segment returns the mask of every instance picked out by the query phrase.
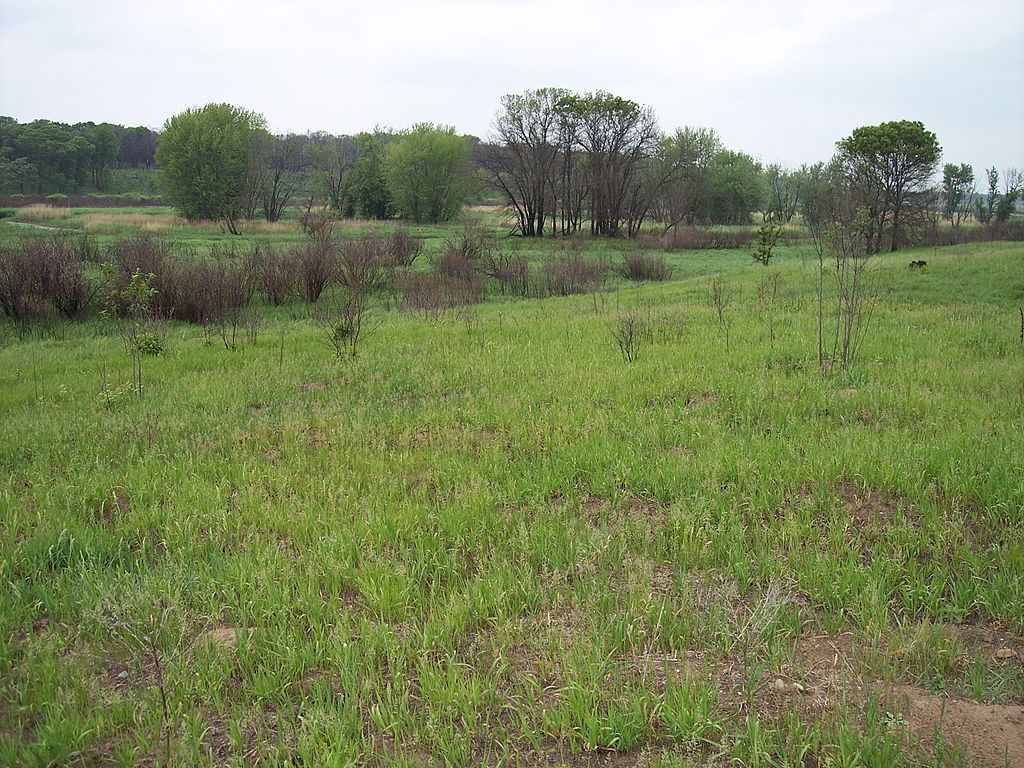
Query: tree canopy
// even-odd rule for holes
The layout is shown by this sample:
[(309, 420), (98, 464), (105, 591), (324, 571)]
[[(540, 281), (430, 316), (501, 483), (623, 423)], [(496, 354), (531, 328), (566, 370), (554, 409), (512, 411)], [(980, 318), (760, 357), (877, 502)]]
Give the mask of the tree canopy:
[(467, 139), (456, 134), (453, 128), (422, 123), (415, 126), (385, 148), (383, 156), (383, 175), (395, 207), (401, 215), (419, 222), (439, 223), (450, 220), (458, 213), (469, 194), (471, 180), (470, 151)]
[(188, 220), (206, 219), (223, 221), (232, 233), (237, 231), (237, 222), (243, 213), (245, 196), (258, 132), (266, 130), (263, 116), (228, 104), (210, 104), (203, 107), (189, 109), (168, 119), (163, 128), (157, 152), (157, 160), (162, 172), (162, 180), (167, 196), (178, 211)]
[(875, 252), (880, 250), (884, 242), (888, 242), (892, 251), (897, 250), (905, 239), (905, 230), (913, 218), (922, 199), (919, 195), (930, 183), (941, 155), (941, 148), (935, 134), (927, 130), (920, 121), (901, 120), (856, 128), (850, 136), (838, 143), (838, 157), (847, 174), (860, 206), (866, 210), (869, 222), (869, 232)]
[(143, 127), (129, 128), (114, 124), (85, 122), (72, 125), (43, 119), (22, 123), (10, 117), (0, 116), (0, 193), (39, 194), (59, 193), (66, 194), (87, 190), (104, 191), (110, 187), (110, 173), (113, 168), (151, 167), (154, 158), (156, 133)]

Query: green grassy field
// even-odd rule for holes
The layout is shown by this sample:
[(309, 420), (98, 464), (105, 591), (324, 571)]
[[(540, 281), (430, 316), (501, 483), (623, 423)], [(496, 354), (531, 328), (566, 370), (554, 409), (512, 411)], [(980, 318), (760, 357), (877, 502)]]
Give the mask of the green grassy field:
[[(768, 269), (753, 263), (748, 250), (670, 253), (675, 277), (661, 285), (615, 282), (601, 295), (489, 302), (436, 319), (376, 309), (379, 326), (352, 360), (337, 361), (300, 303), (270, 311), (257, 339), (229, 352), (192, 325), (171, 324), (165, 355), (144, 359), (147, 387), (141, 400), (130, 389), (131, 362), (114, 330), (100, 319), (23, 333), (4, 327), (0, 367), (0, 765), (270, 765), (1017, 766), (1024, 756), (1024, 354), (1016, 308), (1024, 302), (1024, 246), (1000, 243), (881, 256), (873, 273), (879, 294), (862, 354), (851, 371), (818, 371), (814, 269), (808, 246), (787, 246)], [(654, 336), (630, 365), (623, 361), (610, 330), (632, 308), (650, 319)], [(718, 273), (728, 279), (730, 339), (720, 331), (707, 292)], [(757, 285), (770, 273), (780, 276), (780, 300), (768, 316), (757, 303)], [(163, 233), (209, 245), (226, 234), (170, 223)], [(94, 234), (108, 239), (132, 230), (111, 215)], [(0, 239), (26, 236), (26, 228), (0, 221)], [(452, 228), (418, 232), (434, 249)], [(601, 242), (588, 252), (616, 256), (623, 246)], [(299, 238), (284, 227), (250, 237)], [(545, 242), (526, 248), (537, 259), (557, 247)]]

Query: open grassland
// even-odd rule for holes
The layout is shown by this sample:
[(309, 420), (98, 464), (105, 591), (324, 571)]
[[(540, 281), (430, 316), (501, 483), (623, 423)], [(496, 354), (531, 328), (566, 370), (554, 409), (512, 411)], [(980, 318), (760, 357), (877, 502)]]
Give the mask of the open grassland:
[[(873, 274), (879, 290), (864, 348), (852, 371), (823, 374), (817, 369), (813, 264), (807, 246), (786, 246), (771, 268), (752, 264), (748, 250), (672, 253), (673, 280), (576, 297), (490, 302), (436, 318), (374, 309), (375, 329), (355, 359), (337, 362), (303, 304), (269, 309), (258, 337), (229, 352), (191, 325), (171, 324), (164, 356), (145, 358), (145, 396), (130, 391), (130, 361), (116, 333), (102, 320), (19, 334), (6, 328), (0, 361), (0, 763), (7, 765), (101, 764), (272, 765), (1016, 766), (1024, 764), (1024, 353), (1016, 310), (1024, 295), (1024, 246), (997, 243), (881, 257)], [(633, 363), (624, 363), (610, 330), (630, 310), (648, 319), (654, 332)], [(707, 297), (719, 273), (728, 279), (727, 338)], [(765, 311), (757, 287), (770, 273), (779, 275), (780, 300)], [(220, 234), (171, 222), (168, 230), (210, 245)], [(551, 255), (554, 244), (526, 246), (532, 259)], [(23, 237), (16, 226), (0, 223), (0, 237)], [(593, 250), (616, 256), (619, 244), (599, 244)]]

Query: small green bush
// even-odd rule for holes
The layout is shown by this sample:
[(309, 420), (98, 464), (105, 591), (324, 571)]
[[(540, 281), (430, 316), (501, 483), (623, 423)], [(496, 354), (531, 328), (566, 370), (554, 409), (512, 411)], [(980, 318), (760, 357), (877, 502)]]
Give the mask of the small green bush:
[(163, 354), (165, 350), (163, 339), (158, 334), (152, 333), (142, 333), (138, 338), (138, 349), (141, 354), (156, 356)]

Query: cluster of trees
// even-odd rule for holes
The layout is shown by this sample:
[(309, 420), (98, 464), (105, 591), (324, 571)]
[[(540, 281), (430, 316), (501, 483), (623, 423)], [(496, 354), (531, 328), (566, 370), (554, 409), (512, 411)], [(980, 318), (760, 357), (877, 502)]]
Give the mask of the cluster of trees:
[(334, 136), (324, 133), (273, 135), (267, 130), (264, 116), (227, 104), (214, 104), (187, 110), (166, 121), (156, 155), (168, 197), (185, 218), (220, 220), (234, 233), (240, 220), (262, 217), (275, 222), (298, 197), (307, 198), (307, 210), (318, 197), (337, 215), (382, 219), (400, 216), (420, 222), (435, 223), (450, 220), (461, 208), (473, 188), (474, 175), (471, 160), (471, 137), (458, 136), (452, 128), (421, 123), (404, 132), (379, 131), (351, 136)]
[(478, 148), (478, 161), (495, 188), (500, 191), (516, 215), (518, 230), (525, 236), (542, 236), (547, 233), (570, 234), (588, 226), (593, 235), (635, 235), (648, 219), (669, 229), (682, 222), (745, 223), (751, 211), (760, 208), (769, 193), (761, 164), (746, 154), (725, 149), (715, 131), (704, 128), (683, 128), (670, 135), (663, 134), (651, 109), (604, 91), (579, 95), (563, 89), (545, 88), (505, 96), (494, 122), (494, 141)]
[(854, 208), (863, 211), (869, 250), (897, 249), (911, 241), (920, 228), (940, 211), (956, 225), (972, 214), (982, 223), (1007, 221), (1021, 195), (1021, 175), (1013, 169), (1005, 173), (1001, 193), (995, 168), (988, 171), (988, 197), (975, 195), (973, 170), (968, 165), (946, 165), (941, 189), (932, 184), (942, 152), (936, 136), (917, 121), (894, 121), (858, 128), (837, 144), (837, 152), (831, 161), (788, 170), (776, 164), (765, 167), (749, 155), (727, 149), (713, 129), (687, 126), (665, 135), (649, 108), (602, 91), (581, 96), (562, 89), (546, 88), (505, 96), (494, 121), (494, 142), (478, 147), (478, 162), (514, 213), (518, 232), (527, 237), (571, 233), (588, 226), (593, 234), (635, 236), (647, 221), (668, 232), (681, 224), (747, 224), (755, 211), (774, 223), (790, 222), (797, 213), (808, 214), (809, 200), (824, 183), (845, 189)]
[[(949, 219), (954, 220), (950, 213), (951, 201), (955, 201), (957, 209), (970, 205), (971, 199), (974, 198), (974, 215), (979, 222), (986, 224), (994, 222), (1005, 223), (1016, 208), (1018, 202), (1024, 194), (1024, 177), (1018, 169), (1010, 168), (1004, 173), (1002, 192), (1000, 192), (1000, 175), (995, 166), (986, 170), (987, 195), (974, 195), (974, 183), (973, 170), (970, 165), (965, 164), (958, 167), (947, 165), (944, 170), (943, 185), (944, 198), (946, 205), (944, 212)], [(972, 192), (965, 193), (969, 185)]]
[(66, 194), (89, 190), (103, 191), (109, 187), (111, 170), (117, 168), (152, 168), (155, 164), (155, 155), (159, 134), (147, 128), (88, 122), (73, 125), (45, 120), (20, 123), (12, 117), (0, 116), (0, 193), (37, 194), (59, 193)]

